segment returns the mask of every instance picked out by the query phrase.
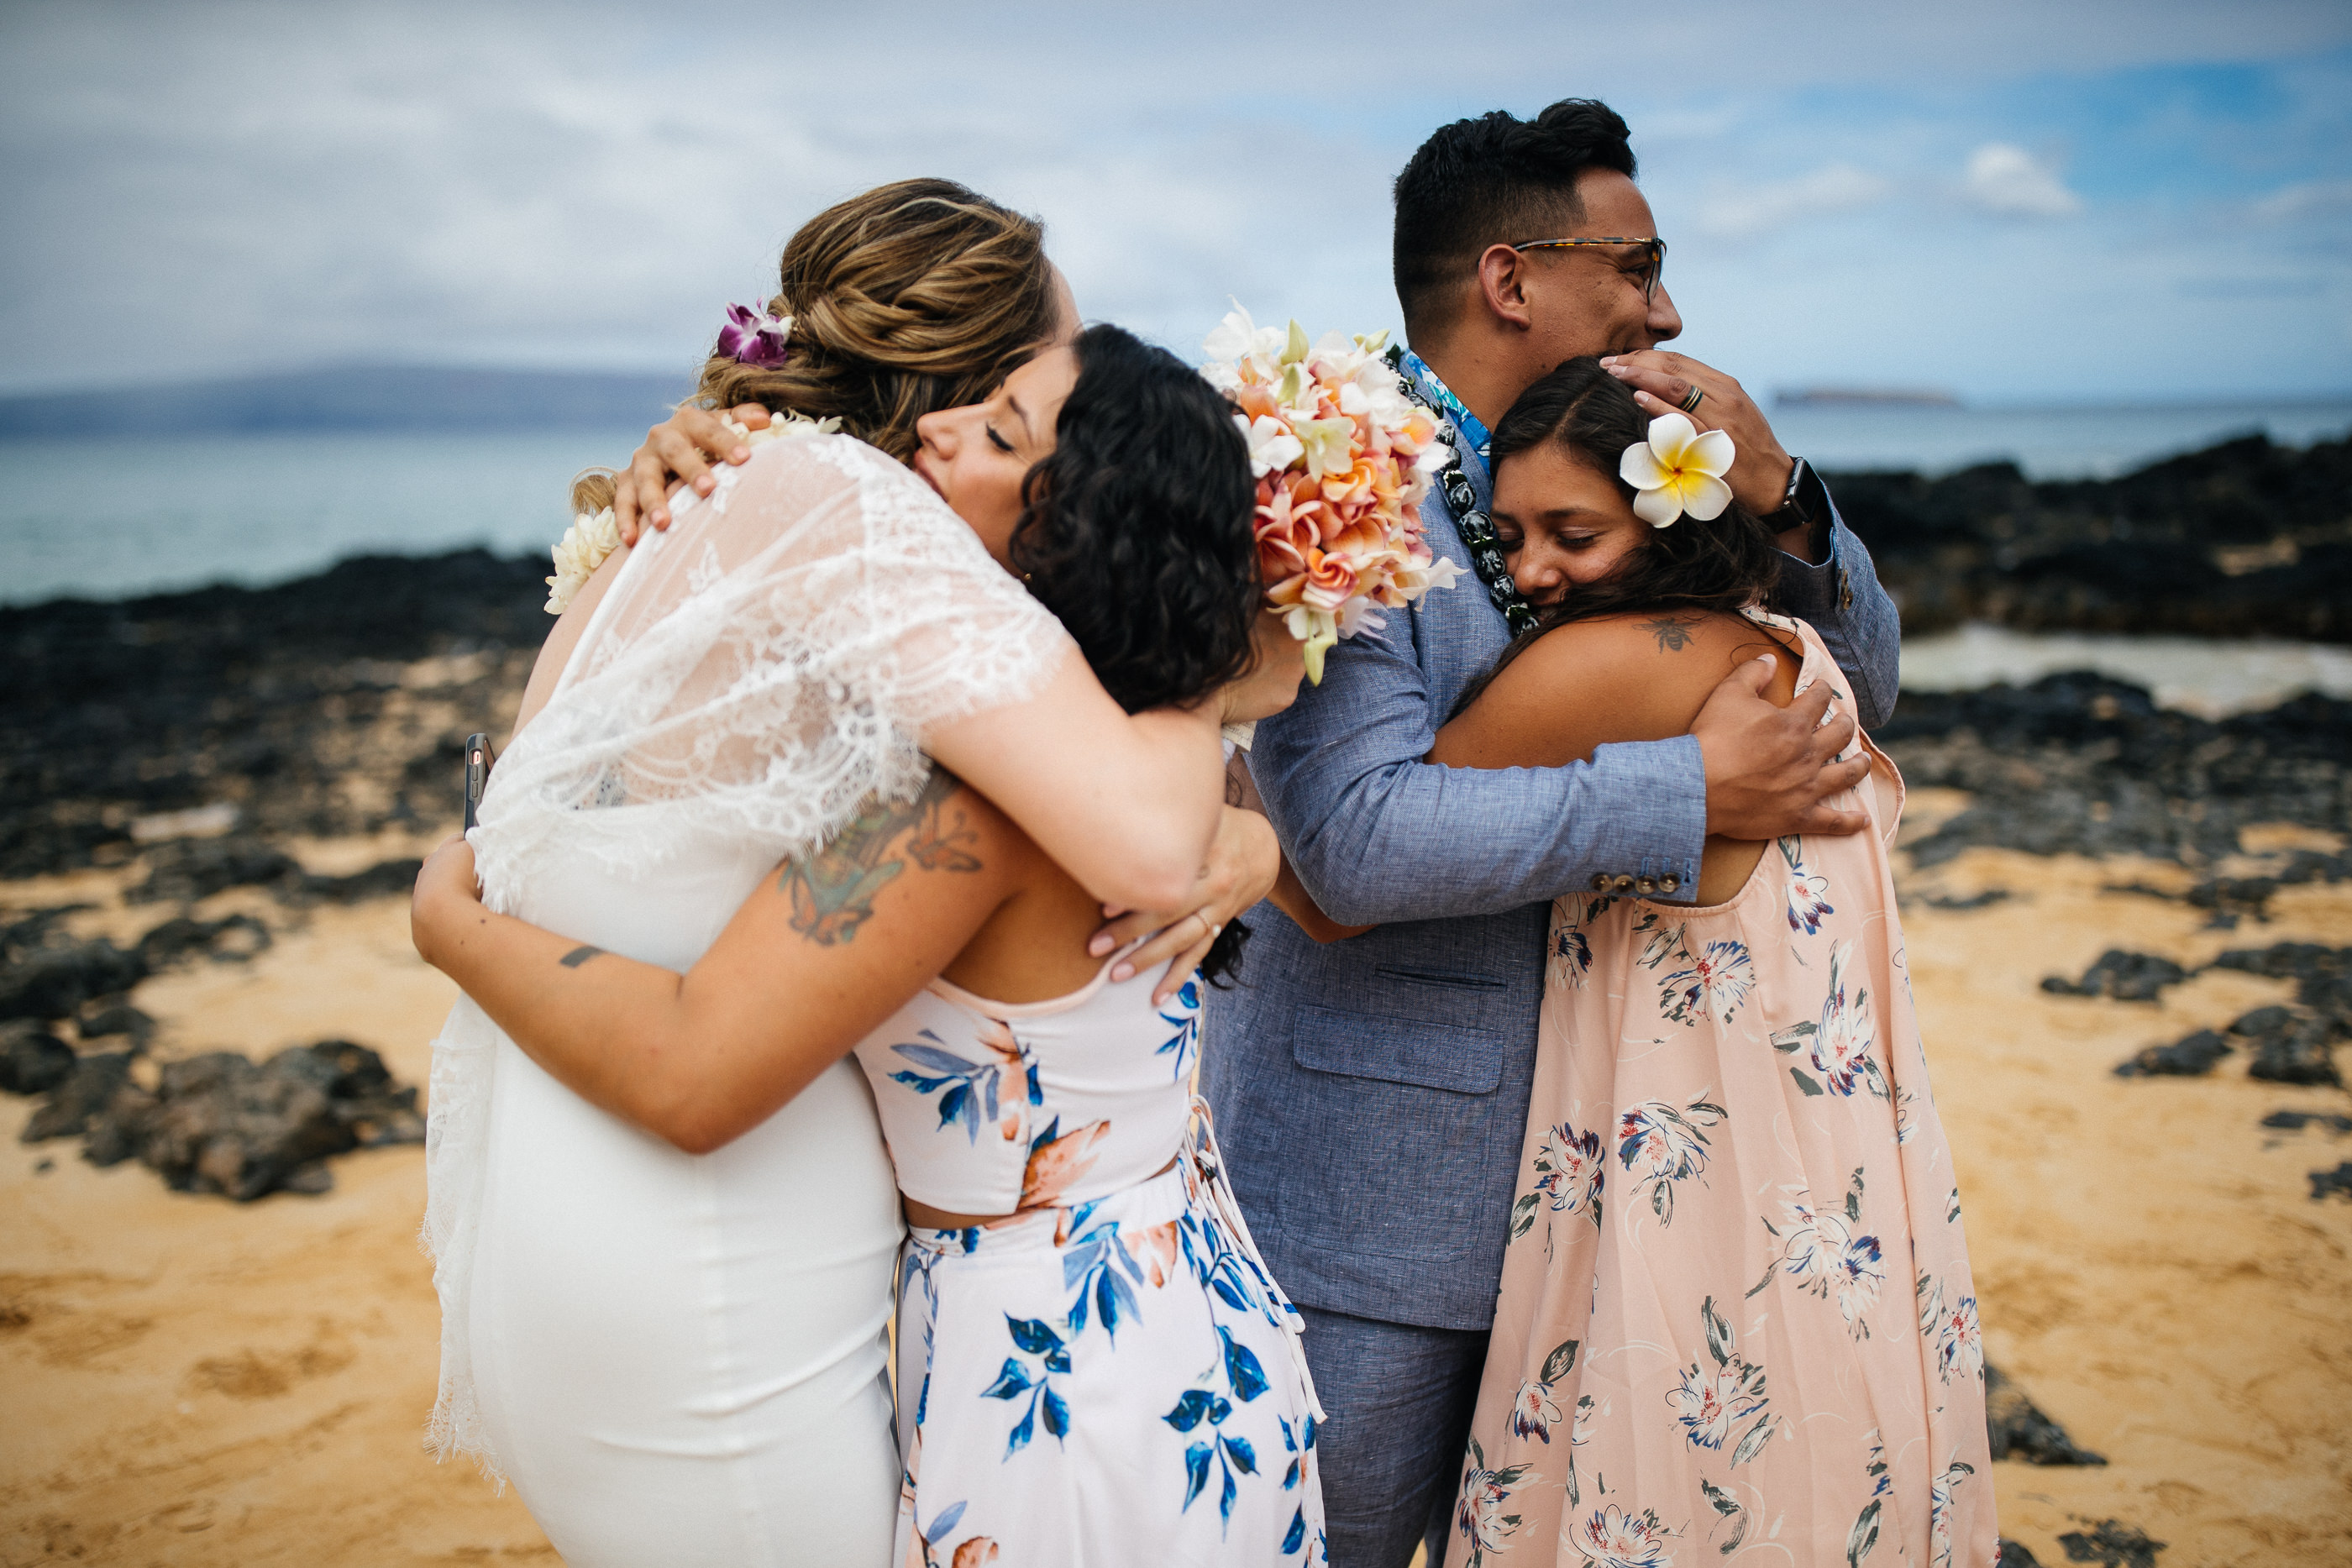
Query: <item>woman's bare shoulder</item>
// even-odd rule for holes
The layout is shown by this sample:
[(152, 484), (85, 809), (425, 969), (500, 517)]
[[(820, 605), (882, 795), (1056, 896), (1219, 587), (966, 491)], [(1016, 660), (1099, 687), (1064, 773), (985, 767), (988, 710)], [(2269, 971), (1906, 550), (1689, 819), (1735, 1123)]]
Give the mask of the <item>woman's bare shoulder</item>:
[[(1431, 760), (1468, 767), (1551, 766), (1588, 758), (1599, 744), (1668, 738), (1684, 734), (1710, 693), (1741, 660), (1777, 647), (1762, 630), (1742, 617), (1712, 612), (1639, 612), (1572, 622), (1547, 632), (1497, 675), (1474, 704), (1442, 731)], [(1792, 686), (1795, 667), (1786, 659), (1778, 686)]]
[(1548, 631), (1496, 676), (1485, 696), (1513, 700), (1518, 694), (1538, 693), (1555, 698), (1563, 688), (1678, 685), (1704, 672), (1708, 687), (1722, 677), (1724, 660), (1737, 644), (1755, 640), (1755, 628), (1737, 617), (1675, 612), (1641, 612), (1575, 621)]

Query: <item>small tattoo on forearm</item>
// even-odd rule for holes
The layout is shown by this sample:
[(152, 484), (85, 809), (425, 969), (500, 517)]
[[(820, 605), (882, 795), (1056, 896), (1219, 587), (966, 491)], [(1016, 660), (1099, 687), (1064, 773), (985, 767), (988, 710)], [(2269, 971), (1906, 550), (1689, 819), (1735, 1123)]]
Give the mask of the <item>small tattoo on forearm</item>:
[(562, 967), (575, 969), (596, 956), (602, 956), (604, 950), (590, 945), (582, 945), (562, 956), (560, 961)]
[(1644, 627), (1655, 636), (1661, 653), (1680, 651), (1690, 643), (1692, 628), (1696, 624), (1696, 621), (1664, 616), (1644, 622)]

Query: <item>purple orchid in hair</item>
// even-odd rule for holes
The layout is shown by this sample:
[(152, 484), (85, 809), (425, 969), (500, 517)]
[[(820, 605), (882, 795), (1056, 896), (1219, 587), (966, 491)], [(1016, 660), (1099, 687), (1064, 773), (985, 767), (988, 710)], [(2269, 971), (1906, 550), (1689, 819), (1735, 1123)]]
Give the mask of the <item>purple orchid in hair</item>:
[(753, 367), (771, 368), (783, 364), (789, 357), (788, 335), (793, 320), (790, 316), (776, 317), (768, 315), (764, 307), (757, 308), (731, 303), (728, 308), (729, 322), (719, 330), (717, 351)]

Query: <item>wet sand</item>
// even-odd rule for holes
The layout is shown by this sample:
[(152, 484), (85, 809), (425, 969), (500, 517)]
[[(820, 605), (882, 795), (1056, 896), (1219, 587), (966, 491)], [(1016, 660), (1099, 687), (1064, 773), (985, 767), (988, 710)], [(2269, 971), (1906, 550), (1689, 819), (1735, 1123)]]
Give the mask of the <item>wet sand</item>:
[[(436, 1382), (438, 1311), (415, 1237), (425, 1194), (421, 1148), (366, 1150), (334, 1159), (335, 1190), (314, 1198), (281, 1192), (249, 1205), (173, 1192), (135, 1162), (99, 1171), (79, 1159), (73, 1141), (16, 1145), (34, 1102), (5, 1097), (0, 1111), (0, 1370), (9, 1416), (0, 1427), (0, 1561), (9, 1564), (455, 1564), (557, 1559), (511, 1490), (500, 1496), (465, 1464), (436, 1465), (419, 1445)], [(136, 1000), (163, 1026), (152, 1049), (163, 1060), (222, 1046), (259, 1055), (281, 1045), (346, 1037), (376, 1046), (402, 1082), (424, 1082), (432, 1038), (455, 990), (410, 951), (402, 900), (310, 911), (300, 928), (249, 892), (207, 900), (199, 912), (260, 911), (278, 931), (275, 946), (249, 965), (202, 965), (142, 985)], [(7, 885), (13, 903), (54, 904), (104, 897), (115, 878), (88, 874)], [(373, 844), (298, 845), (318, 867), (380, 858)], [(81, 935), (152, 924), (152, 908), (76, 916)]]
[[(2290, 998), (2289, 982), (2206, 972), (2145, 1005), (2043, 994), (2043, 975), (2075, 976), (2109, 946), (2201, 963), (2223, 949), (2294, 939), (2352, 946), (2352, 884), (2282, 888), (2267, 925), (2213, 931), (2193, 906), (2100, 890), (2112, 882), (2185, 888), (2195, 879), (2175, 864), (1970, 850), (1908, 882), (1908, 952), (1945, 1121), (1955, 1142), (1990, 1356), (2105, 1469), (1995, 1466), (2003, 1529), (2048, 1565), (2069, 1561), (2057, 1537), (2111, 1519), (2168, 1544), (2159, 1565), (2332, 1564), (2352, 1558), (2352, 1201), (2313, 1201), (2307, 1174), (2352, 1157), (2352, 1138), (2259, 1126), (2276, 1109), (2352, 1112), (2347, 1092), (2247, 1080), (2242, 1051), (2203, 1079), (2116, 1079), (2109, 1069), (2134, 1051)], [(420, 1448), (436, 1375), (438, 1312), (415, 1236), (424, 1200), (421, 1149), (373, 1149), (334, 1159), (335, 1190), (317, 1198), (281, 1193), (248, 1206), (171, 1192), (136, 1163), (93, 1170), (68, 1140), (27, 1148), (15, 1142), (35, 1102), (0, 1100), (0, 1561), (9, 1564), (468, 1564), (555, 1558), (517, 1499)], [(334, 1036), (375, 1046), (403, 1082), (421, 1083), (450, 988), (410, 952), (400, 899), (290, 911), (246, 888), (205, 900), (197, 915), (259, 914), (278, 941), (250, 964), (201, 964), (145, 982), (135, 999), (163, 1025), (152, 1051), (163, 1060), (223, 1046), (253, 1053)], [(160, 914), (118, 902), (131, 875), (119, 869), (8, 883), (5, 902), (18, 908), (90, 900), (102, 907), (69, 918), (76, 935), (134, 936)], [(430, 842), (392, 836), (287, 843), (310, 870), (343, 873)], [(1919, 790), (1909, 833), (1927, 831), (1960, 802), (1952, 791)], [(2284, 829), (2248, 846), (2342, 852), (2331, 836)], [(1976, 910), (1936, 910), (1923, 901), (2000, 887), (2012, 896)]]

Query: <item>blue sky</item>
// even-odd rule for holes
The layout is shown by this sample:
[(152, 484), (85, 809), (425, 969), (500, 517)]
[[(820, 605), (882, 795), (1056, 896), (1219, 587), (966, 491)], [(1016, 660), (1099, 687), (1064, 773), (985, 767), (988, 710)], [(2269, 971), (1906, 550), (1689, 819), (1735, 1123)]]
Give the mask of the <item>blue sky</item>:
[(0, 389), (85, 386), (360, 359), (671, 369), (697, 362), (728, 299), (760, 297), (782, 238), (824, 203), (889, 177), (945, 172), (1044, 216), (1087, 314), (1123, 320), (1189, 353), (1234, 294), (1264, 318), (1297, 314), (1316, 331), (1389, 325), (1387, 182), (1429, 129), (1461, 114), (1598, 95), (1631, 120), (1692, 351), (1762, 390), (1828, 383), (1943, 387), (1983, 402), (2273, 398), (2352, 392), (2352, 6), (2305, 3), (1860, 5), (1360, 4), (1337, 12), (1222, 5), (1129, 10), (1093, 4), (780, 4), (724, 11), (568, 5), (133, 5), (0, 4)]

